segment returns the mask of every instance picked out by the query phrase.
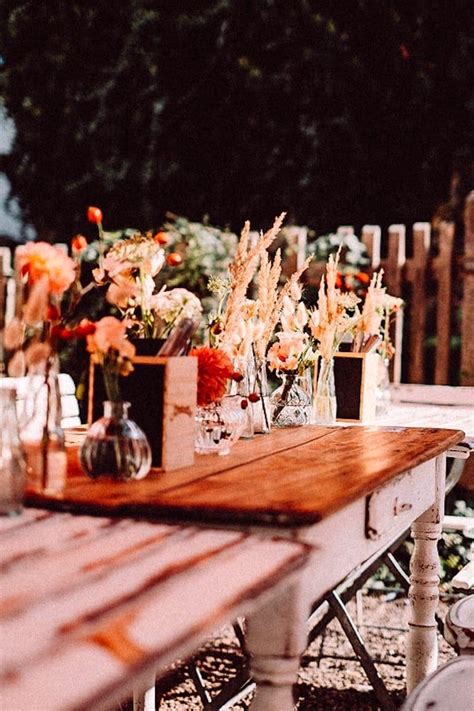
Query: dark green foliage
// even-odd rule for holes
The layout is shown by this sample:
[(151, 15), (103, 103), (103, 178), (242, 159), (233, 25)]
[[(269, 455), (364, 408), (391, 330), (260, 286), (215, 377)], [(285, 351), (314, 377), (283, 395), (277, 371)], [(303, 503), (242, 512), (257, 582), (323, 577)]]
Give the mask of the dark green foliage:
[(142, 230), (159, 225), (167, 209), (200, 220), (208, 212), (213, 223), (239, 228), (248, 216), (256, 228), (267, 225), (281, 209), (287, 209), (297, 223), (311, 225), (321, 232), (340, 224), (381, 223), (429, 219), (436, 205), (446, 197), (453, 165), (472, 160), (474, 111), (471, 79), (474, 73), (471, 0), (435, 0), (428, 2), (357, 0), (342, 2), (299, 0), (184, 0), (180, 2), (136, 0), (25, 0), (3, 0), (0, 11), (1, 85), (7, 111), (16, 123), (17, 135), (13, 151), (0, 166), (6, 172), (23, 209), (42, 236), (64, 240), (84, 226), (84, 211), (89, 203), (101, 206), (110, 229), (132, 223)]

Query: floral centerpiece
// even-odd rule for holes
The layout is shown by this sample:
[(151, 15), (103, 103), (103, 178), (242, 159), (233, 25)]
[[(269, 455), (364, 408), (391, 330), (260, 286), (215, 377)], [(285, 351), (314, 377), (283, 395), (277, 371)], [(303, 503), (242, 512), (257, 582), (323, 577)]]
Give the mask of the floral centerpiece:
[(365, 352), (376, 349), (380, 356), (377, 380), (377, 411), (381, 414), (386, 412), (390, 399), (390, 389), (389, 364), (395, 353), (395, 349), (392, 342), (390, 333), (391, 321), (403, 306), (403, 300), (386, 293), (386, 287), (382, 286), (383, 269), (373, 275), (367, 290), (367, 294), (363, 307), (361, 317), (357, 325), (352, 350), (356, 352)]
[(227, 454), (232, 444), (240, 435), (245, 424), (244, 411), (248, 405), (245, 399), (230, 397), (225, 397), (229, 381), (240, 379), (240, 374), (236, 372), (228, 355), (220, 349), (203, 346), (191, 349), (189, 355), (198, 358), (198, 383), (197, 396), (198, 412), (196, 418), (196, 451), (203, 454), (217, 451), (221, 454)]
[(151, 466), (151, 450), (145, 435), (135, 422), (128, 418), (129, 402), (123, 402), (120, 393), (119, 376), (128, 376), (133, 370), (134, 345), (127, 339), (125, 322), (108, 315), (96, 323), (94, 332), (87, 336), (87, 349), (91, 354), (92, 362), (102, 368), (105, 388), (108, 400), (104, 402), (104, 416), (91, 425), (81, 448), (80, 458), (82, 467), (91, 478), (107, 476), (117, 480), (140, 479), (147, 475)]
[[(210, 280), (209, 287), (218, 298), (218, 309), (210, 318), (210, 343), (223, 349), (232, 358), (235, 368), (243, 374), (238, 389), (241, 394), (247, 394), (253, 403), (249, 416), (248, 436), (251, 436), (254, 424), (257, 431), (268, 432), (270, 428), (269, 397), (266, 375), (266, 351), (279, 317), (285, 297), (307, 267), (308, 262), (282, 287), (278, 286), (281, 270), (281, 257), (278, 249), (272, 262), (268, 250), (279, 233), (286, 213), (282, 213), (277, 217), (269, 230), (255, 239), (250, 234), (250, 222), (246, 222), (241, 233), (235, 256), (229, 266), (227, 279), (215, 278)], [(255, 282), (256, 298), (252, 299), (248, 296)]]
[[(99, 230), (99, 238), (98, 267), (92, 271), (95, 285), (106, 287), (106, 301), (115, 307), (126, 322), (129, 335), (139, 338), (166, 338), (174, 326), (184, 317), (200, 320), (202, 309), (199, 299), (189, 291), (183, 288), (166, 291), (166, 286), (159, 288), (157, 282), (157, 276), (166, 262), (165, 252), (162, 246), (164, 239), (161, 232), (154, 236), (150, 233), (128, 232), (104, 245), (104, 234), (101, 220), (98, 224)], [(179, 264), (175, 257), (174, 261)]]
[(66, 459), (64, 437), (61, 427), (61, 407), (58, 378), (57, 348), (65, 329), (69, 336), (85, 336), (90, 330), (90, 324), (82, 323), (71, 329), (66, 329), (66, 323), (73, 315), (75, 307), (81, 295), (77, 274), (77, 263), (58, 248), (45, 242), (32, 242), (17, 248), (15, 256), (15, 274), (17, 288), (16, 309), (14, 317), (6, 327), (4, 342), (6, 348), (13, 353), (8, 365), (9, 376), (20, 377), (27, 373), (29, 378), (20, 415), (20, 428), (26, 456), (28, 485), (37, 491), (59, 492), (64, 485), (66, 474)]
[(314, 361), (315, 356), (313, 340), (306, 329), (309, 317), (306, 307), (301, 299), (303, 293), (297, 279), (290, 279), (288, 291), (283, 296), (279, 320), (281, 330), (275, 332), (276, 340), (268, 351), (267, 358), (269, 368), (278, 374), (283, 381), (282, 385), (273, 392), (271, 400), (273, 424), (280, 427), (301, 425), (310, 423), (311, 413), (312, 392), (310, 369)]
[(321, 359), (315, 398), (315, 413), (317, 423), (326, 424), (335, 422), (336, 416), (336, 400), (334, 378), (334, 365), (333, 358), (346, 334), (353, 333), (359, 318), (359, 314), (356, 307), (360, 300), (353, 292), (344, 293), (336, 286), (339, 258), (339, 250), (335, 257), (331, 254), (326, 265), (326, 274), (322, 276), (319, 288), (317, 306), (311, 313), (309, 321), (309, 329), (317, 344), (317, 352)]

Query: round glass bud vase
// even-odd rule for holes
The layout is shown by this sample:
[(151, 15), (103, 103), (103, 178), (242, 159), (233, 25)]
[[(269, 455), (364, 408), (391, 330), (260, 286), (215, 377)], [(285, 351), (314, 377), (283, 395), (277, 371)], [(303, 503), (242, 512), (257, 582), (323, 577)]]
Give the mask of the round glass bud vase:
[(337, 405), (334, 374), (334, 359), (326, 360), (321, 357), (319, 368), (314, 407), (314, 420), (315, 424), (332, 424), (336, 423)]
[(227, 395), (221, 401), (197, 408), (196, 416), (196, 425), (195, 448), (196, 453), (201, 454), (217, 453), (224, 456), (229, 453), (232, 446), (242, 434), (247, 422), (246, 413), (242, 408), (242, 398), (238, 395)]
[(306, 377), (292, 372), (288, 373), (281, 373), (282, 383), (272, 394), (270, 399), (272, 418), (272, 425), (276, 427), (291, 427), (309, 424), (311, 420), (311, 399), (306, 387)]
[(150, 446), (145, 434), (137, 424), (128, 417), (129, 402), (120, 402), (104, 401), (104, 416), (92, 424), (89, 429), (80, 451), (80, 461), (82, 467), (89, 477), (93, 478), (106, 477), (119, 481), (143, 479), (150, 471), (152, 458)]

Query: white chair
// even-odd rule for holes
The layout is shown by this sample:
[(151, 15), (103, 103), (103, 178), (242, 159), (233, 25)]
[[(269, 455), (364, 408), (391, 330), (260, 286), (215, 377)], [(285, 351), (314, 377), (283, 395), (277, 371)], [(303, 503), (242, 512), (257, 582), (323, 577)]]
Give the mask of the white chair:
[(436, 711), (469, 711), (473, 709), (474, 689), (474, 656), (461, 656), (450, 661), (440, 667), (432, 674), (419, 684), (409, 696), (402, 707), (402, 711), (425, 711), (429, 709)]
[[(59, 384), (61, 399), (62, 416), (61, 423), (61, 427), (75, 427), (81, 424), (79, 408), (78, 402), (75, 395), (75, 385), (71, 376), (64, 373), (59, 373)], [(20, 378), (0, 378), (0, 387), (14, 384), (17, 391), (17, 402), (21, 402), (25, 396), (28, 379), (25, 377)]]

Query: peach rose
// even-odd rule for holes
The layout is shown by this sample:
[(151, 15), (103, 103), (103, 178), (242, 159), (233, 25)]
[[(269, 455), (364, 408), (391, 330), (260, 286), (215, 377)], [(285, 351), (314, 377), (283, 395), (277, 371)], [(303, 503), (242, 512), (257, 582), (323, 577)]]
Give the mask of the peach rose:
[(112, 316), (106, 316), (99, 320), (95, 325), (96, 327), (94, 333), (87, 336), (87, 350), (90, 352), (105, 355), (112, 349), (117, 350), (121, 357), (131, 359), (135, 354), (135, 347), (126, 338), (126, 331), (127, 325), (125, 321), (120, 321), (116, 318)]
[(48, 292), (60, 297), (76, 279), (75, 262), (61, 250), (54, 245), (43, 242), (30, 242), (17, 248), (15, 255), (16, 266), (21, 275), (28, 274), (28, 284), (33, 285), (44, 277), (48, 279)]

